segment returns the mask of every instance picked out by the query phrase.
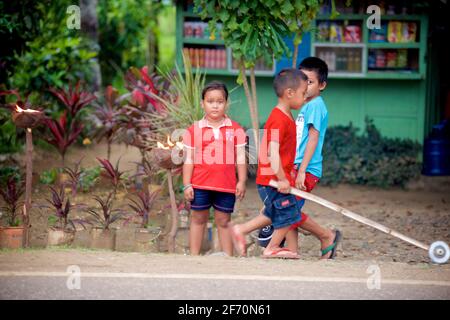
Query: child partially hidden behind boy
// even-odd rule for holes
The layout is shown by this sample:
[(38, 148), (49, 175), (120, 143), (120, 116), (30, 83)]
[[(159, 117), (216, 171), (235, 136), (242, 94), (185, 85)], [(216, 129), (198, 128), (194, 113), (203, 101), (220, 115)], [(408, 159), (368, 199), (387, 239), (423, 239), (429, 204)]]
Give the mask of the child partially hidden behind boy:
[[(231, 231), (235, 247), (242, 256), (246, 255), (245, 235), (259, 228), (272, 224), (274, 229), (272, 237), (262, 256), (266, 258), (283, 258), (298, 259), (298, 226), (310, 232), (318, 238), (321, 243), (322, 259), (333, 259), (336, 254), (336, 248), (341, 236), (340, 232), (321, 227), (316, 222), (301, 211), (305, 200), (289, 194), (290, 188), (294, 186), (309, 193), (321, 177), (322, 169), (322, 157), (321, 152), (328, 119), (326, 107), (319, 93), (326, 87), (327, 67), (323, 61), (317, 58), (307, 58), (300, 65), (301, 70), (293, 69), (283, 69), (274, 80), (274, 89), (278, 97), (278, 104), (272, 111), (266, 123), (259, 156), (257, 177), (256, 181), (259, 194), (264, 204), (263, 213), (243, 224), (231, 226)], [(291, 110), (299, 110), (306, 101), (307, 103), (302, 109), (296, 122), (291, 114)], [(274, 188), (268, 185), (270, 180), (278, 181), (278, 189)], [(287, 241), (287, 248), (281, 248), (280, 245), (285, 237)]]

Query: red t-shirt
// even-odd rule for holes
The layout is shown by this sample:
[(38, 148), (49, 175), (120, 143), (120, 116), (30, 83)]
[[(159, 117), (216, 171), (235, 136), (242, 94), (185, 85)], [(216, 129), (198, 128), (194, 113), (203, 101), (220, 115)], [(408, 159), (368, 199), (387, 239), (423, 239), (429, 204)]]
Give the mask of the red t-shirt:
[(279, 143), (279, 150), (281, 163), (286, 177), (293, 187), (295, 183), (295, 178), (292, 174), (294, 166), (294, 162), (296, 153), (296, 128), (295, 121), (278, 108), (274, 108), (267, 120), (264, 130), (263, 138), (261, 142), (258, 163), (258, 168), (256, 182), (258, 184), (268, 186), (271, 179), (277, 181), (278, 179), (270, 166), (268, 155), (269, 142), (274, 141)]
[(194, 188), (224, 192), (235, 193), (237, 180), (236, 177), (236, 147), (246, 145), (246, 134), (239, 124), (227, 117), (219, 128), (214, 128), (210, 126), (205, 118), (196, 122), (190, 127), (187, 130), (183, 137), (183, 143), (186, 148), (194, 149), (194, 167), (191, 182)]

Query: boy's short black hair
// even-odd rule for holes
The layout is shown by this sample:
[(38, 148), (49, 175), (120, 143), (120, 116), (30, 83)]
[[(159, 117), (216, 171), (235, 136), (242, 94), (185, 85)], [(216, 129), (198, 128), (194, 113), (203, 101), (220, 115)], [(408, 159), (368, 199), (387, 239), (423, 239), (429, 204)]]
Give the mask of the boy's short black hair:
[(205, 96), (208, 91), (215, 90), (219, 90), (223, 91), (225, 99), (226, 100), (228, 100), (228, 90), (225, 84), (219, 81), (213, 81), (207, 84), (206, 84), (202, 91), (202, 100), (204, 100)]
[(326, 63), (321, 59), (316, 57), (310, 57), (306, 58), (300, 63), (299, 68), (300, 70), (315, 71), (318, 77), (319, 83), (322, 83), (327, 82), (328, 76), (328, 67)]
[(289, 88), (294, 90), (298, 89), (302, 81), (307, 81), (307, 76), (300, 70), (292, 68), (287, 68), (280, 71), (276, 76), (273, 82), (273, 87), (278, 97), (282, 97), (284, 91)]

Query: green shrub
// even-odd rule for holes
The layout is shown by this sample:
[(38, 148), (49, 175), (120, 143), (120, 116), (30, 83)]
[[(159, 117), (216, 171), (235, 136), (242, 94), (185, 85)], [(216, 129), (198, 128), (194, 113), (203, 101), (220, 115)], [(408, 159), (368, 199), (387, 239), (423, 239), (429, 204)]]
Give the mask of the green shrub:
[(379, 131), (374, 125), (372, 120), (366, 119), (366, 127), (363, 135), (358, 135), (359, 129), (351, 125), (332, 127), (328, 129), (323, 149), (324, 162), (323, 167), (324, 175), (321, 182), (327, 185), (333, 185), (341, 183), (357, 184), (384, 187), (399, 185), (403, 186), (410, 180), (419, 175), (421, 166), (418, 156), (421, 149), (421, 145), (408, 139), (388, 138), (382, 137)]
[(83, 192), (87, 192), (95, 185), (98, 180), (100, 176), (101, 171), (101, 167), (99, 166), (95, 166), (97, 167), (89, 168), (91, 169), (82, 168), (82, 172), (80, 178), (80, 185), (81, 189)]
[(8, 179), (13, 175), (17, 183), (20, 181), (21, 177), (20, 168), (16, 166), (2, 166), (4, 167), (0, 167), (0, 188), (4, 188), (6, 186)]
[(39, 181), (43, 184), (50, 185), (54, 184), (56, 182), (58, 175), (58, 170), (55, 168), (52, 169), (43, 171), (40, 175)]
[(18, 130), (16, 130), (16, 127), (12, 121), (10, 112), (5, 110), (0, 110), (0, 154), (8, 154), (15, 153), (22, 150), (23, 145), (22, 141), (18, 137)]

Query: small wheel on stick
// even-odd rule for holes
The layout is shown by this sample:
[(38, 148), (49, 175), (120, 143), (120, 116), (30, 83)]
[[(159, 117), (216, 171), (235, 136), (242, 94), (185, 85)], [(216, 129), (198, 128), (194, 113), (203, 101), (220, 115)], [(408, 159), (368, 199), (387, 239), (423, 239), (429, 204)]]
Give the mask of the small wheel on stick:
[(449, 260), (450, 256), (450, 249), (448, 245), (445, 242), (441, 241), (437, 241), (433, 243), (432, 243), (429, 248), (429, 256), (432, 262), (438, 264), (443, 264), (447, 262)]

